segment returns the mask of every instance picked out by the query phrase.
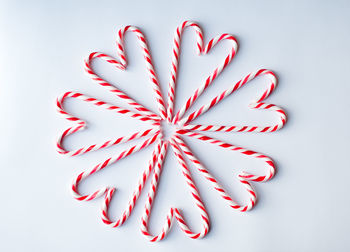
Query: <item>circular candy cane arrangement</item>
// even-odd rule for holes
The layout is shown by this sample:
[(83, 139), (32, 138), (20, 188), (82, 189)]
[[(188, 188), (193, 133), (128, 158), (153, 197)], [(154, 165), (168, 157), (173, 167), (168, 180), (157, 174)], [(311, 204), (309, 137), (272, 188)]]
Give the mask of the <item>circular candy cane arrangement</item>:
[[(261, 69), (249, 74), (215, 97), (211, 101), (192, 113), (186, 116), (188, 110), (198, 98), (213, 82), (227, 66), (236, 54), (238, 46), (235, 38), (228, 34), (223, 34), (212, 39), (204, 47), (203, 34), (201, 29), (195, 22), (185, 21), (176, 29), (174, 38), (170, 80), (166, 107), (164, 100), (144, 35), (137, 27), (127, 26), (119, 30), (117, 38), (117, 59), (103, 53), (93, 52), (85, 61), (85, 70), (93, 80), (129, 104), (131, 108), (127, 109), (75, 92), (67, 92), (58, 98), (56, 103), (58, 111), (66, 119), (75, 123), (59, 136), (57, 143), (57, 150), (60, 154), (68, 156), (76, 156), (142, 138), (143, 141), (107, 159), (91, 168), (79, 174), (74, 178), (71, 189), (74, 198), (80, 201), (89, 201), (104, 196), (101, 214), (102, 221), (112, 227), (117, 227), (123, 224), (129, 217), (148, 179), (152, 175), (150, 187), (141, 220), (141, 232), (152, 242), (161, 240), (166, 236), (175, 220), (186, 235), (194, 239), (203, 237), (209, 232), (209, 218), (203, 202), (191, 175), (187, 159), (191, 162), (228, 204), (231, 208), (244, 212), (249, 210), (255, 205), (257, 197), (250, 182), (264, 182), (270, 180), (275, 172), (275, 166), (272, 160), (266, 155), (221, 141), (205, 135), (204, 131), (225, 132), (273, 132), (283, 127), (286, 122), (286, 113), (279, 106), (261, 102), (267, 98), (276, 87), (277, 81), (275, 74), (271, 70)], [(149, 129), (114, 139), (73, 150), (66, 150), (62, 144), (66, 137), (85, 128), (87, 122), (70, 114), (64, 109), (63, 104), (67, 98), (75, 98), (105, 109), (140, 120), (150, 125)], [(238, 175), (238, 179), (250, 195), (248, 202), (244, 204), (238, 204), (201, 163), (183, 140), (183, 136), (194, 138), (262, 161), (266, 166), (266, 171), (263, 175), (259, 175), (243, 172)], [(170, 208), (163, 226), (160, 232), (154, 235), (149, 232), (148, 224), (159, 181), (161, 177), (162, 165), (169, 147), (173, 150), (190, 193), (201, 217), (203, 227), (197, 232), (192, 231), (178, 208)], [(83, 196), (78, 189), (80, 183), (85, 179), (112, 164), (153, 144), (155, 146), (147, 166), (142, 173), (125, 209), (117, 220), (111, 220), (108, 213), (109, 205), (116, 188), (106, 186)], [(130, 97), (125, 93), (96, 74), (91, 66), (94, 59), (101, 59), (124, 71), (128, 67), (124, 47), (124, 36), (127, 31), (135, 34), (141, 47), (154, 94), (158, 107), (158, 114), (151, 111)], [(269, 126), (249, 125), (203, 125), (193, 124), (193, 120), (206, 112), (247, 83), (259, 76), (266, 76), (269, 81), (269, 85), (261, 95), (249, 106), (253, 109), (262, 109), (271, 111), (277, 114), (279, 120), (274, 124)], [(188, 99), (182, 108), (177, 113), (173, 111), (175, 99), (176, 83), (182, 33), (187, 28), (193, 28), (196, 35), (196, 45), (198, 55), (205, 55), (220, 42), (227, 40), (230, 44), (230, 49), (223, 62), (218, 66), (213, 71)], [(177, 126), (177, 132), (167, 140), (163, 138), (161, 124), (162, 120)]]

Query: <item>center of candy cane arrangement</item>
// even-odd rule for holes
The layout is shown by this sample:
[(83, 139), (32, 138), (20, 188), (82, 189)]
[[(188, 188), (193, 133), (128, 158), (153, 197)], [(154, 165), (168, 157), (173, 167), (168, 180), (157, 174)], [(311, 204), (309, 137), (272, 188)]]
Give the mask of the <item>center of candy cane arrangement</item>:
[(177, 130), (179, 130), (179, 129), (178, 125), (176, 125), (171, 122), (167, 122), (166, 120), (162, 120), (160, 123), (160, 128), (162, 135), (162, 137), (164, 141), (168, 141), (175, 135)]
[[(74, 123), (59, 135), (56, 145), (58, 153), (71, 157), (133, 141), (133, 145), (76, 175), (70, 188), (74, 199), (81, 201), (91, 201), (102, 197), (101, 220), (110, 227), (116, 228), (124, 224), (130, 216), (148, 180), (150, 180), (146, 201), (138, 203), (144, 205), (144, 209), (141, 219), (141, 232), (148, 239), (153, 242), (164, 239), (175, 221), (187, 237), (195, 239), (204, 237), (209, 231), (209, 217), (204, 203), (191, 175), (190, 163), (199, 174), (204, 177), (207, 181), (231, 209), (245, 212), (253, 208), (256, 202), (257, 195), (253, 188), (252, 182), (266, 182), (274, 176), (275, 168), (273, 160), (264, 154), (225, 142), (221, 140), (205, 135), (206, 132), (223, 132), (227, 134), (250, 133), (268, 133), (276, 131), (282, 128), (286, 122), (286, 114), (283, 109), (273, 104), (262, 102), (273, 92), (277, 85), (277, 78), (271, 70), (261, 69), (250, 73), (237, 82), (230, 84), (230, 88), (220, 93), (192, 113), (187, 113), (197, 99), (214, 81), (229, 64), (236, 54), (238, 47), (236, 39), (232, 35), (225, 33), (214, 37), (205, 45), (202, 30), (195, 22), (185, 21), (176, 28), (172, 51), (172, 58), (167, 99), (163, 96), (145, 37), (139, 29), (133, 26), (126, 26), (119, 30), (117, 37), (117, 58), (98, 52), (92, 52), (85, 61), (85, 70), (92, 80), (116, 96), (116, 99), (125, 101), (129, 107), (122, 107), (76, 92), (67, 92), (57, 98), (56, 103), (58, 112), (67, 120)], [(115, 137), (103, 142), (86, 146), (73, 150), (66, 150), (63, 145), (64, 138), (86, 128), (87, 122), (82, 119), (67, 112), (64, 107), (64, 101), (69, 98), (79, 99), (103, 109), (115, 112), (116, 116), (127, 116), (150, 124), (147, 130), (139, 130), (128, 135)], [(180, 209), (176, 207), (170, 207), (164, 223), (158, 234), (152, 234), (149, 230), (149, 221), (152, 211), (152, 207), (161, 176), (161, 172), (165, 158), (168, 149), (172, 149), (178, 163), (178, 167), (185, 181), (201, 220), (200, 228), (195, 231), (190, 228)], [(103, 60), (122, 71), (127, 71), (127, 58), (124, 47), (124, 35), (128, 32), (135, 34), (141, 47), (152, 88), (154, 92), (154, 99), (158, 106), (157, 113), (153, 112), (101, 77), (93, 69), (92, 62), (96, 60)], [(270, 111), (278, 116), (277, 122), (271, 122), (267, 125), (221, 125), (209, 124), (205, 125), (195, 124), (193, 121), (252, 80), (260, 76), (268, 79), (268, 86), (249, 107)], [(237, 202), (228, 194), (226, 190), (202, 163), (188, 146), (186, 142), (190, 138), (196, 141), (214, 145), (222, 149), (238, 153), (257, 160), (263, 163), (266, 168), (261, 173), (255, 174), (242, 171), (236, 178), (246, 190), (247, 198), (245, 202)], [(176, 87), (182, 33), (187, 27), (194, 30), (196, 37), (196, 49), (199, 56), (209, 53), (212, 48), (224, 41), (229, 45), (229, 49), (219, 65), (206, 77), (204, 81), (178, 110), (174, 112)], [(118, 218), (109, 213), (109, 205), (119, 185), (106, 185), (98, 189), (93, 189), (88, 193), (83, 193), (79, 190), (79, 186), (87, 178), (126, 157), (148, 147), (153, 149), (152, 155), (141, 173), (134, 191), (129, 197), (128, 204)]]

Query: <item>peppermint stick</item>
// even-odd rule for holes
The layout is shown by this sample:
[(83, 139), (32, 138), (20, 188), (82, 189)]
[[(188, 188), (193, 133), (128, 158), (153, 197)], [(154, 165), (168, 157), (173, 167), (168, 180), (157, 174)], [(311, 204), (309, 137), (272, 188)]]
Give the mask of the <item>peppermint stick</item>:
[(166, 113), (164, 101), (160, 88), (159, 82), (155, 72), (149, 49), (145, 38), (142, 32), (137, 28), (133, 26), (126, 26), (119, 30), (117, 38), (117, 51), (121, 62), (124, 67), (126, 67), (127, 63), (124, 48), (124, 38), (126, 31), (130, 31), (136, 34), (137, 37), (142, 50), (150, 80), (151, 80), (152, 85), (154, 93), (157, 103), (159, 112), (162, 119), (165, 120), (167, 116)]
[(179, 62), (180, 50), (181, 37), (183, 32), (187, 27), (191, 27), (195, 30), (197, 43), (197, 53), (199, 56), (202, 52), (203, 44), (203, 36), (201, 28), (195, 23), (190, 21), (185, 21), (179, 26), (177, 28), (174, 35), (172, 55), (171, 77), (168, 86), (169, 86), (168, 93), (168, 97), (167, 118), (168, 122), (171, 122), (173, 113), (175, 98), (176, 78), (177, 80), (178, 66)]

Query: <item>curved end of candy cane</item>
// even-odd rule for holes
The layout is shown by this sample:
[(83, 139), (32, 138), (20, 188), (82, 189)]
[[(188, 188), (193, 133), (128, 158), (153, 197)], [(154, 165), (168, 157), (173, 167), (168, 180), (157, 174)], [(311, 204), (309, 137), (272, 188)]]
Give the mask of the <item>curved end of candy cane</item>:
[(109, 205), (112, 199), (113, 195), (117, 188), (113, 187), (111, 188), (110, 188), (106, 191), (103, 203), (101, 210), (101, 218), (104, 224), (105, 224), (113, 228), (115, 228), (123, 224), (126, 220), (128, 216), (127, 217), (124, 213), (121, 219), (119, 219), (115, 222), (111, 221), (109, 217), (108, 216), (108, 211)]
[(171, 207), (168, 214), (166, 215), (166, 219), (164, 223), (163, 227), (160, 233), (159, 234), (154, 236), (149, 232), (148, 228), (149, 212), (148, 214), (146, 210), (141, 218), (141, 233), (151, 242), (155, 242), (163, 240), (171, 228), (173, 221), (174, 212), (174, 208), (172, 207)]
[(91, 65), (93, 60), (99, 58), (103, 60), (117, 68), (121, 70), (125, 70), (126, 69), (126, 65), (120, 62), (111, 56), (103, 53), (97, 52), (92, 52), (85, 58), (84, 63), (84, 68), (87, 73), (91, 74), (95, 74), (92, 69)]
[(212, 48), (216, 46), (220, 41), (225, 40), (229, 40), (232, 45), (231, 51), (229, 56), (228, 61), (225, 65), (226, 66), (232, 59), (237, 52), (238, 50), (238, 42), (236, 38), (233, 35), (225, 33), (224, 34), (218, 35), (216, 36), (208, 42), (208, 43), (203, 49), (203, 54), (206, 54), (210, 52)]
[(209, 219), (209, 218), (206, 212), (204, 210), (204, 214), (205, 215), (201, 214), (202, 222), (202, 229), (200, 232), (196, 233), (195, 233), (192, 231), (191, 231), (183, 217), (178, 208), (174, 208), (175, 217), (177, 221), (177, 222), (181, 229), (186, 235), (192, 239), (199, 239), (205, 237), (209, 231), (210, 226)]
[(247, 180), (248, 181), (261, 182), (265, 182), (269, 180), (274, 176), (274, 172), (271, 172), (271, 168), (267, 175), (255, 175), (244, 171), (240, 174), (237, 176), (241, 179)]
[[(247, 179), (240, 177), (240, 175), (238, 175), (238, 178), (239, 180), (243, 185), (249, 194), (250, 195), (249, 202), (244, 205), (240, 205), (242, 206), (236, 205), (238, 206), (240, 206), (236, 209), (242, 212), (250, 211), (255, 205), (257, 200), (257, 195), (252, 186)], [(244, 173), (243, 171), (241, 174)]]
[(190, 20), (185, 20), (182, 24), (178, 26), (175, 32), (175, 40), (178, 40), (179, 43), (180, 39), (180, 38), (183, 31), (186, 27), (193, 27), (196, 33), (197, 41), (197, 46), (196, 51), (197, 55), (201, 55), (201, 54), (203, 51), (203, 33), (198, 23), (195, 22)]
[(267, 103), (259, 102), (253, 102), (248, 105), (250, 109), (263, 109), (272, 111), (277, 112), (280, 117), (280, 120), (276, 125), (272, 126), (266, 127), (264, 132), (271, 132), (276, 131), (282, 128), (286, 124), (287, 120), (287, 115), (285, 111), (280, 107), (276, 106), (277, 105)]
[(90, 194), (86, 195), (81, 195), (78, 191), (77, 187), (79, 182), (75, 181), (71, 187), (71, 193), (74, 198), (79, 201), (90, 201), (100, 197), (106, 193), (109, 189), (108, 187), (102, 187), (101, 189), (97, 190), (94, 192)]

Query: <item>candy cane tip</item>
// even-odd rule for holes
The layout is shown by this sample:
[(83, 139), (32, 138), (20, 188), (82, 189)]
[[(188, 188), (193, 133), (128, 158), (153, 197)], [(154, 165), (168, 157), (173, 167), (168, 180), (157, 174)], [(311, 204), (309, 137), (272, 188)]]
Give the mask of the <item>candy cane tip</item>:
[(249, 108), (253, 109), (256, 105), (256, 102), (255, 101), (251, 101), (248, 106), (248, 108)]
[(111, 194), (112, 194), (118, 189), (116, 187), (113, 187), (109, 188), (110, 195)]

